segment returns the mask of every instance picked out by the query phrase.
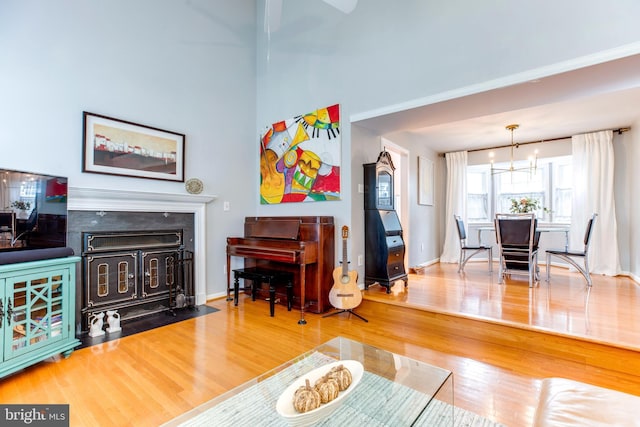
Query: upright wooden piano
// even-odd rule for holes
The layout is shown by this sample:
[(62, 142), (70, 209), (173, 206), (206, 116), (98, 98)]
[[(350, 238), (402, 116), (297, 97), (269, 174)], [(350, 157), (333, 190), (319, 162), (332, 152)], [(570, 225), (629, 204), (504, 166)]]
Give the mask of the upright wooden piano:
[[(231, 257), (243, 257), (245, 268), (258, 267), (292, 272), (294, 276), (294, 296), (293, 307), (300, 309), (301, 315), (300, 324), (305, 324), (304, 315), (305, 309), (314, 313), (323, 313), (330, 308), (328, 296), (333, 283), (332, 274), (335, 264), (334, 221), (332, 216), (284, 216), (280, 217), (246, 217), (244, 225), (244, 237), (227, 237), (227, 297), (230, 298), (231, 280)], [(259, 289), (257, 295), (266, 297), (268, 291)], [(287, 301), (282, 295), (277, 295), (282, 302)]]

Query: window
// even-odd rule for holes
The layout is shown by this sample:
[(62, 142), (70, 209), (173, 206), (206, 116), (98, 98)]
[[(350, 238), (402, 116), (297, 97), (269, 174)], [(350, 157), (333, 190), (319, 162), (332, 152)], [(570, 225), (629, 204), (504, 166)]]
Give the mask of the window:
[(570, 222), (572, 213), (572, 184), (573, 176), (571, 160), (570, 157), (562, 159), (554, 164), (553, 175), (555, 185), (553, 191), (553, 217), (556, 222)]
[[(543, 207), (549, 208), (547, 189), (548, 185), (548, 165), (542, 162), (538, 162), (537, 170), (533, 173), (523, 171), (515, 172), (507, 172), (494, 175), (494, 180), (496, 188), (497, 206), (496, 213), (509, 213), (512, 205), (512, 199), (519, 200), (526, 198), (531, 198), (539, 202), (541, 208), (535, 212), (537, 218), (543, 221), (547, 220), (545, 211)], [(514, 161), (514, 168), (525, 168), (529, 165), (527, 161), (520, 163)]]
[(489, 178), (490, 173), (485, 164), (481, 167), (473, 166), (468, 168), (467, 173), (467, 220), (470, 222), (486, 222), (490, 216), (489, 188), (490, 182)]
[(20, 197), (26, 199), (35, 199), (36, 192), (37, 188), (37, 182), (32, 180), (28, 180), (30, 181), (24, 181), (21, 183), (20, 190)]
[(29, 204), (29, 209), (26, 209), (25, 212), (30, 213), (35, 206), (35, 200), (38, 184), (37, 182), (31, 179), (31, 180), (20, 181), (19, 201), (24, 202)]
[[(527, 197), (540, 201), (541, 209), (535, 212), (537, 217), (544, 222), (559, 223), (568, 223), (571, 219), (572, 189), (572, 171), (571, 156), (538, 159), (536, 173), (529, 173), (524, 171), (514, 172), (505, 172), (491, 175), (491, 164), (467, 166), (467, 217), (469, 222), (491, 222), (496, 213), (509, 213), (512, 204), (511, 199), (518, 200)], [(527, 168), (528, 161), (514, 162), (514, 168)], [(495, 164), (496, 168), (508, 168), (510, 164)]]

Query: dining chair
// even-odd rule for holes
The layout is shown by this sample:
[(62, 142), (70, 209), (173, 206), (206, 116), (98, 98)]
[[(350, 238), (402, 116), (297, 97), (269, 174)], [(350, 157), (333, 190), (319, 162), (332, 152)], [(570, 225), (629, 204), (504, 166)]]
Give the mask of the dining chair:
[(537, 265), (538, 245), (539, 237), (540, 233), (536, 231), (537, 220), (532, 212), (527, 214), (496, 214), (495, 222), (496, 236), (499, 252), (499, 264), (498, 283), (502, 284), (505, 276), (515, 274), (528, 275), (529, 287), (539, 280), (539, 270)]
[[(589, 271), (588, 254), (589, 246), (596, 218), (598, 214), (594, 213), (587, 223), (586, 229), (583, 241), (584, 245), (583, 250), (572, 250), (567, 247), (563, 249), (546, 249), (546, 269), (547, 275), (546, 280), (550, 281), (550, 262), (551, 256), (555, 256), (567, 262), (577, 269), (582, 274), (586, 281), (588, 286), (592, 286), (592, 282)], [(584, 266), (581, 266), (577, 263), (576, 258), (582, 258)]]
[(470, 258), (480, 253), (487, 252), (489, 268), (489, 272), (493, 272), (492, 265), (492, 246), (481, 245), (473, 246), (467, 245), (466, 241), (467, 237), (464, 222), (460, 216), (454, 215), (455, 220), (460, 241), (460, 250), (459, 267), (458, 272), (463, 272), (465, 265)]

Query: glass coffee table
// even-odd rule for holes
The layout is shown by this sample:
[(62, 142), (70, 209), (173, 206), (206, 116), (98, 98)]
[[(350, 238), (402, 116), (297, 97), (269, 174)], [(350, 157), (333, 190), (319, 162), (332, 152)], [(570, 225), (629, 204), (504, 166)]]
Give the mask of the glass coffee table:
[[(206, 426), (292, 426), (311, 425), (324, 426), (347, 425), (386, 426), (452, 426), (454, 419), (453, 392), (453, 376), (451, 372), (422, 362), (346, 338), (337, 337), (187, 412), (165, 424), (166, 427), (181, 426), (185, 427)], [(305, 414), (287, 415), (285, 406), (293, 407), (291, 397), (299, 382), (320, 376), (332, 366), (343, 364), (353, 371), (353, 383), (332, 402), (322, 405), (319, 409)]]

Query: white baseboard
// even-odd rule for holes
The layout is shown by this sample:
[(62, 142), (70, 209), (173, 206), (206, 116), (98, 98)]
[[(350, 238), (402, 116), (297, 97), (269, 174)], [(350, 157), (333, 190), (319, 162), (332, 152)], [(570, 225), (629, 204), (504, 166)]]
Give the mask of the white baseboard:
[(440, 258), (437, 258), (432, 260), (423, 262), (417, 265), (420, 267), (427, 267), (431, 265), (436, 264), (440, 262)]

